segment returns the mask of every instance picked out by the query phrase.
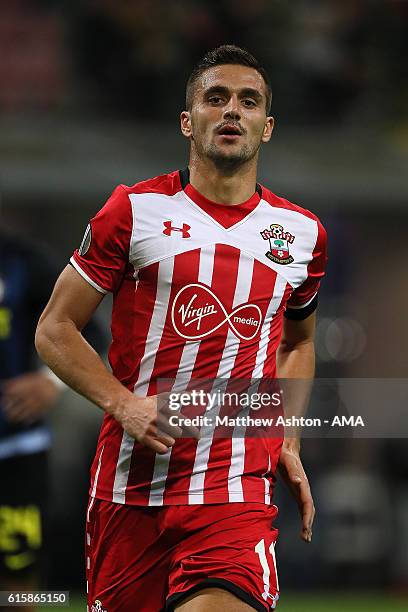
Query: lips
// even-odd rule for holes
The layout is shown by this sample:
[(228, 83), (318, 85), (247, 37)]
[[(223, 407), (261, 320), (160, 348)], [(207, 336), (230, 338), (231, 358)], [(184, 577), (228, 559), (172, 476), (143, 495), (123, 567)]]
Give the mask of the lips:
[(218, 135), (225, 136), (238, 136), (242, 135), (242, 131), (238, 126), (231, 124), (225, 124), (219, 128), (218, 131)]

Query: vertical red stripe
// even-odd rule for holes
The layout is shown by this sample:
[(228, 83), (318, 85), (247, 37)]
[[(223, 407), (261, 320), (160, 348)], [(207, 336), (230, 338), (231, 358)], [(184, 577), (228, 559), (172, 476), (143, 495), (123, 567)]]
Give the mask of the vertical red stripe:
[[(228, 480), (232, 451), (232, 440), (228, 439), (215, 439), (211, 449), (208, 467), (208, 477), (206, 477), (206, 503), (214, 503), (216, 495), (222, 490), (225, 498), (224, 502), (229, 502)], [(264, 321), (269, 303), (273, 294), (277, 273), (255, 259), (253, 267), (247, 303), (256, 304), (260, 307), (262, 314), (262, 321)], [(240, 340), (239, 346), (226, 391), (237, 392), (242, 388), (242, 383), (237, 386), (237, 379), (251, 379), (259, 346), (260, 334), (250, 341)], [(232, 428), (227, 428), (224, 435), (231, 436)], [(226, 408), (222, 413), (231, 415), (231, 411)], [(255, 467), (261, 469), (258, 456)], [(267, 466), (268, 459), (265, 453), (263, 459)], [(226, 455), (229, 450), (229, 456)]]
[(268, 344), (263, 373), (263, 377), (272, 378), (276, 378), (276, 353), (280, 343), (282, 334), (284, 308), (292, 290), (291, 286), (287, 282), (285, 289), (284, 294), (276, 314), (272, 320), (269, 336)]
[[(222, 303), (227, 312), (231, 311), (233, 302), (238, 271), (240, 251), (234, 247), (221, 244), (215, 246), (213, 271), (211, 289)], [(188, 495), (191, 475), (194, 465), (197, 441), (187, 440), (180, 445), (176, 445), (173, 449), (169, 467), (168, 480), (169, 485), (165, 492), (169, 494), (175, 484), (177, 487), (177, 492), (182, 491), (181, 503), (188, 503)], [(201, 340), (192, 375), (192, 379), (214, 379), (217, 375), (219, 363), (223, 352), (228, 331), (228, 325), (226, 323), (208, 337)], [(195, 385), (192, 381), (190, 388)], [(166, 494), (163, 502), (166, 502)]]
[[(133, 277), (133, 267), (129, 267), (120, 289), (114, 296), (112, 311), (112, 335), (115, 339), (110, 348), (109, 355), (109, 360), (115, 375), (128, 389), (132, 391), (138, 375), (141, 357), (143, 356), (147, 334), (149, 328), (156, 295), (158, 264), (154, 264), (139, 272), (138, 282)], [(97, 450), (91, 473), (93, 479), (96, 472), (100, 450), (105, 444), (97, 488), (97, 495), (104, 499), (112, 499), (114, 482), (118, 457), (123, 434), (123, 429), (112, 416), (106, 415), (102, 427)]]
[[(275, 271), (271, 269), (257, 260), (254, 263), (248, 302), (258, 305), (262, 313), (262, 320), (264, 322), (268, 307), (274, 292), (277, 275)], [(256, 362), (256, 358), (259, 347), (260, 337), (260, 332), (255, 338), (249, 341), (241, 340), (240, 344), (231, 375), (231, 379), (237, 378), (250, 379)]]
[(156, 356), (149, 387), (148, 395), (157, 394), (157, 379), (162, 377), (172, 379), (176, 377), (185, 343), (185, 339), (179, 336), (174, 329), (171, 318), (171, 310), (174, 299), (179, 290), (186, 285), (197, 282), (200, 262), (200, 249), (196, 249), (175, 256), (171, 289), (164, 328)]
[[(240, 252), (238, 248), (222, 244), (217, 244), (215, 248), (213, 273), (211, 285), (211, 289), (221, 302), (227, 312), (231, 312), (235, 291), (238, 271)], [(219, 363), (222, 356), (228, 331), (228, 325), (226, 321), (218, 330), (207, 337), (201, 340), (192, 376), (192, 378), (207, 379), (213, 379), (217, 376)]]
[[(156, 300), (159, 263), (155, 263), (139, 271), (136, 291), (131, 291), (123, 287), (114, 301), (112, 319), (112, 334), (121, 337), (117, 344), (120, 349), (116, 355), (115, 372), (126, 372), (125, 382), (127, 387), (132, 391), (137, 381), (139, 373), (141, 360), (145, 352), (147, 339)], [(137, 494), (137, 503), (148, 503), (148, 485), (153, 468), (154, 453), (136, 442), (132, 454), (131, 465), (126, 493), (126, 501), (131, 504), (133, 496)], [(109, 459), (109, 464), (114, 459), (115, 469), (109, 469), (109, 481), (113, 489), (116, 466), (119, 450), (115, 448), (110, 449), (110, 444), (105, 448), (103, 460), (105, 461), (105, 449)], [(127, 327), (122, 327), (125, 320)]]
[[(271, 466), (271, 474), (275, 471), (281, 448), (282, 440), (278, 438), (269, 438), (266, 433), (258, 438), (248, 437), (245, 440), (245, 455), (244, 476), (242, 480), (244, 499), (247, 499), (254, 494), (254, 488), (259, 484), (249, 475), (254, 474), (262, 475), (267, 472), (269, 458)], [(291, 288), (287, 282), (282, 299), (277, 309), (277, 313), (273, 316), (268, 337), (268, 342), (264, 364), (262, 378), (260, 388), (260, 392), (264, 391), (272, 394), (275, 390), (273, 386), (268, 381), (276, 378), (276, 351), (281, 339), (283, 310), (285, 304), (291, 291)], [(272, 497), (272, 491), (275, 480), (270, 476), (266, 476), (271, 484), (270, 493)], [(266, 417), (275, 415), (266, 410), (263, 416)], [(259, 483), (265, 488), (265, 482), (261, 479)], [(260, 416), (253, 413), (252, 416)]]
[(138, 378), (140, 363), (145, 351), (145, 346), (156, 298), (159, 263), (155, 263), (139, 271), (137, 281), (131, 276), (125, 278), (119, 292), (114, 297), (112, 311), (112, 335), (115, 340), (110, 347), (109, 360), (116, 377), (126, 386), (132, 390)]
[[(197, 249), (192, 251), (180, 254), (175, 257), (171, 292), (168, 307), (165, 325), (157, 354), (151, 382), (149, 388), (149, 393), (156, 392), (157, 379), (161, 377), (175, 380), (186, 341), (175, 332), (171, 319), (171, 310), (174, 299), (178, 291), (187, 284), (197, 282), (199, 271), (201, 250)], [(190, 439), (182, 439), (177, 441), (172, 451), (163, 499), (165, 505), (167, 496), (176, 494), (180, 504), (188, 504), (188, 490), (197, 442)], [(192, 369), (194, 364), (190, 364)]]

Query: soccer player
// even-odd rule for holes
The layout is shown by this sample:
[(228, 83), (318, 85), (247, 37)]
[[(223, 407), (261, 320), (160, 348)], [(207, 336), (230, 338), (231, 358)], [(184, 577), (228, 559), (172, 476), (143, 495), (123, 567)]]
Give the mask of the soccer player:
[(43, 535), (47, 511), (48, 483), (48, 458), (51, 436), (44, 417), (56, 402), (64, 384), (47, 368), (41, 368), (34, 348), (34, 335), (38, 319), (48, 300), (60, 270), (42, 250), (2, 228), (0, 222), (0, 483), (0, 590), (33, 590), (39, 587), (42, 564)]
[[(313, 341), (317, 293), (326, 262), (326, 234), (316, 215), (278, 196), (256, 182), (259, 148), (271, 138), (274, 121), (270, 115), (271, 91), (267, 75), (254, 57), (238, 47), (226, 45), (209, 52), (193, 71), (187, 83), (186, 110), (181, 113), (181, 132), (190, 142), (190, 167), (129, 186), (119, 185), (100, 212), (90, 222), (82, 242), (56, 284), (53, 295), (40, 320), (36, 337), (37, 351), (58, 376), (105, 411), (91, 477), (91, 491), (85, 530), (89, 611), (122, 612), (172, 610), (185, 612), (267, 610), (275, 607), (279, 591), (274, 548), (278, 531), (271, 526), (278, 509), (270, 502), (277, 466), (297, 499), (302, 519), (301, 537), (309, 543), (315, 508), (299, 455), (299, 439), (200, 436), (180, 439), (179, 432), (157, 430), (157, 397), (160, 379), (172, 379), (176, 389), (188, 389), (195, 379), (211, 379), (312, 378), (314, 370)], [(107, 292), (113, 292), (111, 373), (79, 333)]]
[[(35, 590), (44, 586), (45, 579), (44, 546), (44, 534), (47, 530), (49, 478), (48, 469), (51, 433), (46, 417), (51, 408), (55, 405), (62, 390), (66, 386), (46, 367), (41, 367), (35, 350), (34, 339), (38, 318), (46, 305), (61, 269), (54, 255), (40, 246), (31, 243), (24, 237), (6, 231), (0, 222), (0, 483), (0, 590)], [(106, 343), (100, 341), (104, 335), (99, 325), (91, 321), (86, 330), (86, 337), (100, 350), (105, 349)]]

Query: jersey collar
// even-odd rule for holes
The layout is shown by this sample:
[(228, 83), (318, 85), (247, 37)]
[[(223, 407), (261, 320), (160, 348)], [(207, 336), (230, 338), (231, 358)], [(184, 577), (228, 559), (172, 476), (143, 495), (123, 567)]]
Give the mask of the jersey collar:
[(208, 199), (196, 190), (189, 181), (190, 177), (189, 168), (179, 171), (180, 182), (183, 190), (190, 199), (217, 222), (225, 228), (228, 229), (241, 221), (256, 208), (262, 196), (262, 189), (260, 185), (256, 183), (256, 192), (246, 201), (236, 205), (227, 205), (214, 202)]

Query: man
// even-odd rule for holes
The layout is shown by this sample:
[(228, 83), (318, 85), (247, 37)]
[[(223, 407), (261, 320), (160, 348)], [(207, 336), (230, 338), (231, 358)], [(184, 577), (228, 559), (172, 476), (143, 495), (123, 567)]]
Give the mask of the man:
[[(48, 468), (49, 452), (51, 444), (51, 432), (46, 420), (47, 413), (56, 403), (62, 390), (65, 386), (48, 368), (39, 363), (34, 344), (34, 337), (38, 318), (46, 305), (61, 268), (49, 252), (24, 238), (6, 231), (0, 224), (0, 483), (0, 580), (1, 590), (35, 590), (44, 584), (44, 533), (47, 529), (49, 479)], [(94, 345), (102, 350), (107, 343), (101, 343), (101, 329), (92, 322), (87, 329), (87, 339), (92, 337)]]
[[(194, 379), (246, 379), (275, 378), (277, 362), (279, 377), (311, 379), (314, 369), (313, 339), (317, 290), (325, 265), (326, 234), (316, 216), (277, 196), (255, 182), (260, 144), (270, 141), (274, 120), (270, 115), (271, 91), (266, 73), (249, 53), (233, 46), (223, 46), (207, 54), (189, 77), (186, 95), (187, 110), (181, 113), (181, 131), (190, 142), (190, 169), (154, 178), (131, 187), (119, 186), (88, 227), (80, 247), (61, 276), (39, 324), (35, 343), (41, 356), (64, 381), (106, 411), (93, 467), (86, 533), (89, 610), (153, 612), (166, 609), (186, 612), (264, 610), (275, 608), (278, 592), (274, 547), (277, 531), (270, 526), (278, 510), (270, 502), (277, 462), (296, 497), (302, 517), (302, 539), (310, 542), (314, 510), (310, 489), (299, 456), (299, 439), (259, 438), (217, 439), (211, 436), (183, 439), (157, 429), (156, 396), (160, 379), (173, 379), (175, 389), (188, 389)], [(113, 291), (111, 374), (81, 336), (80, 331), (108, 291)]]
[(44, 525), (46, 521), (48, 488), (48, 455), (51, 439), (49, 428), (45, 421), (45, 414), (56, 402), (64, 384), (47, 368), (40, 367), (34, 345), (34, 336), (38, 318), (47, 303), (59, 271), (54, 262), (43, 250), (12, 234), (0, 227), (0, 482), (0, 581), (2, 590), (38, 589), (42, 565), (41, 553), (43, 546)]

